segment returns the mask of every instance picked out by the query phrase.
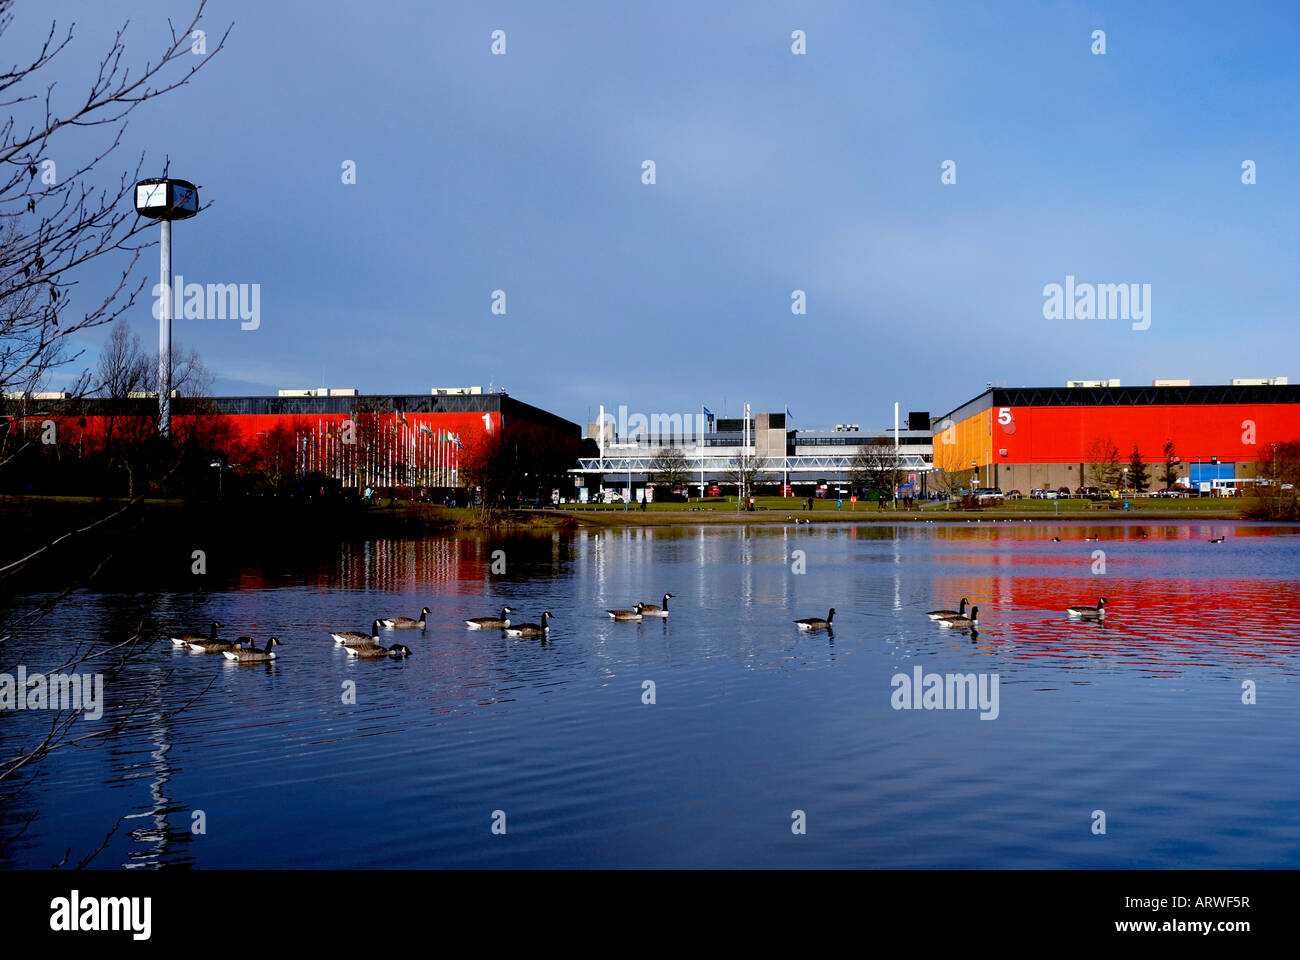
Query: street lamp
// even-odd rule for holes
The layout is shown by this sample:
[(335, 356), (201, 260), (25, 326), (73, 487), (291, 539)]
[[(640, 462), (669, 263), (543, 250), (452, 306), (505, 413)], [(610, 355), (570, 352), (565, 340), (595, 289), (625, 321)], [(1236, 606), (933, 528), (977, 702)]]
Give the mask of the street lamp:
[(1127, 492), (1127, 477), (1129, 469), (1126, 465), (1123, 469), (1124, 493), (1124, 509), (1129, 510), (1129, 504)]
[(171, 286), (171, 221), (196, 217), (199, 208), (197, 187), (188, 181), (164, 178), (151, 178), (136, 183), (135, 206), (138, 215), (161, 221), (160, 260), (161, 278), (159, 332), (159, 432), (166, 437), (170, 430), (172, 293)]

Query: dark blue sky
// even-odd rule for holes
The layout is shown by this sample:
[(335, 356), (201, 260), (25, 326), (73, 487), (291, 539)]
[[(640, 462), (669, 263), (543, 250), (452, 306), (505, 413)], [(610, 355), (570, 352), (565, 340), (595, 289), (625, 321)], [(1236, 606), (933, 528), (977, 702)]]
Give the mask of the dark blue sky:
[[(187, 87), (135, 113), (114, 171), (146, 150), (156, 171), (169, 153), (174, 175), (197, 181), (211, 209), (176, 228), (174, 269), (189, 282), (261, 284), (261, 329), (241, 332), (237, 321), (178, 320), (176, 339), (200, 350), (224, 394), (324, 385), (397, 392), (490, 382), (578, 422), (593, 418), (598, 403), (647, 412), (791, 408), (797, 427), (891, 422), (893, 402), (941, 414), (994, 382), (1051, 386), (1072, 378), (1227, 380), (1235, 376), (1296, 375), (1297, 242), (1299, 9), (1294, 3), (371, 3), (211, 0), (209, 35), (234, 20), (228, 47)], [(129, 17), (128, 54), (138, 60), (157, 54), (168, 15), (187, 19), (188, 3), (46, 0), (20, 4), (5, 59), (55, 18), (78, 23), (78, 39), (55, 72), (67, 98), (115, 25)], [(1044, 320), (1042, 287), (1070, 275), (1082, 282), (1151, 284), (1151, 328), (1135, 332), (1127, 320)], [(148, 303), (132, 319), (148, 345), (157, 341)], [(790, 314), (792, 290), (807, 291), (807, 316)], [(490, 54), (492, 30), (506, 31), (507, 55)], [(807, 32), (807, 55), (791, 55), (792, 30)], [(1090, 53), (1092, 30), (1106, 30), (1106, 55)], [(1258, 184), (1241, 184), (1242, 160), (1256, 162)], [(956, 161), (957, 184), (940, 183), (942, 161)], [(493, 290), (506, 291), (507, 315), (491, 314)], [(642, 161), (656, 162), (657, 184), (641, 184)], [(356, 161), (357, 184), (341, 184), (343, 161)], [(140, 269), (155, 283), (155, 250)], [(85, 337), (89, 360), (106, 334)]]

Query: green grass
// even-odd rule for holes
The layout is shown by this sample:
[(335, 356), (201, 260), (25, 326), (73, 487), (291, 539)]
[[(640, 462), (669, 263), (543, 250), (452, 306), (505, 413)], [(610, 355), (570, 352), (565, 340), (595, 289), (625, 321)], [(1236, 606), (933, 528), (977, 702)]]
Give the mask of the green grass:
[(721, 498), (692, 498), (688, 503), (650, 503), (643, 512), (639, 503), (634, 503), (627, 509), (621, 504), (562, 504), (552, 509), (577, 515), (600, 515), (616, 521), (616, 515), (625, 515), (634, 523), (638, 516), (672, 515), (674, 520), (688, 522), (693, 518), (723, 517), (775, 520), (788, 516), (820, 519), (930, 519), (982, 517), (1050, 520), (1058, 516), (1074, 519), (1089, 517), (1098, 519), (1158, 515), (1162, 517), (1237, 516), (1250, 502), (1240, 498), (1174, 498), (1130, 497), (1130, 510), (1123, 511), (1123, 499), (1097, 502), (1076, 498), (1057, 500), (1005, 500), (1001, 505), (966, 511), (959, 506), (923, 501), (908, 511), (888, 504), (882, 511), (876, 501), (859, 501), (854, 507), (846, 498), (838, 511), (834, 499), (814, 500), (812, 513), (802, 509), (802, 498), (756, 497), (754, 513), (737, 509), (737, 497), (729, 496)]

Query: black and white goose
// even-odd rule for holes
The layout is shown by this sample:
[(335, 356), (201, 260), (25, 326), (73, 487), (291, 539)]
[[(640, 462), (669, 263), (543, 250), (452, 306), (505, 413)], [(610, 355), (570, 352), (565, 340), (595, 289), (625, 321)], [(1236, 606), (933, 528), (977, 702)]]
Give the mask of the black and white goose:
[(978, 606), (972, 607), (969, 617), (960, 615), (952, 617), (945, 618), (938, 621), (941, 625), (947, 628), (968, 629), (978, 626)]
[(252, 647), (256, 645), (251, 637), (242, 636), (233, 641), (218, 639), (205, 639), (189, 642), (188, 646), (191, 651), (212, 654), (223, 653), (228, 650)]
[(617, 621), (638, 621), (642, 620), (644, 605), (639, 602), (636, 607), (630, 610), (624, 609), (606, 610), (611, 618)]
[(962, 597), (960, 601), (958, 610), (953, 610), (949, 609), (928, 611), (926, 615), (932, 620), (941, 620), (956, 616), (964, 616), (968, 602), (967, 598)]
[(832, 628), (833, 618), (835, 614), (835, 609), (831, 608), (826, 619), (818, 618), (804, 618), (795, 620), (799, 630), (806, 631), (814, 631)]
[(1087, 619), (1095, 619), (1099, 620), (1104, 619), (1106, 599), (1101, 597), (1096, 606), (1072, 606), (1066, 609), (1068, 614), (1071, 618)]
[(252, 663), (267, 662), (276, 658), (276, 654), (273, 649), (276, 645), (281, 645), (279, 639), (273, 636), (268, 639), (265, 649), (259, 650), (254, 646), (250, 648), (241, 648), (224, 651), (223, 655), (226, 659), (242, 663)]
[(373, 621), (371, 634), (359, 632), (332, 632), (331, 635), (337, 645), (348, 647), (363, 644), (378, 644), (381, 624), (379, 620)]
[(510, 626), (511, 622), (508, 618), (508, 614), (514, 611), (507, 606), (503, 606), (498, 618), (489, 616), (464, 620), (469, 629), (504, 629)]
[(383, 626), (390, 629), (425, 629), (427, 616), (432, 612), (429, 607), (423, 607), (418, 619), (406, 617), (386, 618), (379, 620)]
[(353, 657), (365, 660), (374, 660), (386, 658), (402, 659), (413, 654), (409, 648), (401, 644), (395, 644), (388, 648), (376, 643), (369, 643), (345, 647), (349, 657)]
[(547, 621), (554, 618), (553, 614), (548, 611), (541, 614), (541, 623), (527, 623), (505, 628), (505, 636), (527, 638), (546, 637), (550, 629)]
[(1223, 543), (1225, 540), (1225, 536), (1221, 536), (1217, 538), (1213, 538), (1208, 541), (1210, 543)]
[(646, 604), (645, 603), (639, 604), (641, 611), (643, 617), (669, 617), (668, 600), (676, 595), (669, 593), (665, 593), (662, 598), (662, 605)]
[(185, 647), (197, 642), (217, 642), (217, 630), (223, 625), (221, 622), (213, 620), (211, 624), (210, 631), (206, 637), (200, 634), (185, 634), (175, 635), (170, 637), (173, 646), (180, 647)]

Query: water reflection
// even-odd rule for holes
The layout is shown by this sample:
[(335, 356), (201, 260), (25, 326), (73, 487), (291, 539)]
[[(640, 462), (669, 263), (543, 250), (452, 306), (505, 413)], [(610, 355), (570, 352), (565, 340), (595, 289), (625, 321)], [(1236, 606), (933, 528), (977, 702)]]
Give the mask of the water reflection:
[[(335, 557), (252, 562), (228, 588), (192, 592), (82, 593), (25, 632), (21, 619), (46, 598), (26, 597), (7, 614), (5, 655), (36, 670), (72, 644), (123, 636), (143, 620), (154, 635), (222, 620), (230, 633), (282, 639), (279, 660), (248, 666), (163, 645), (111, 682), (105, 721), (124, 723), (101, 750), (66, 750), (45, 762), (29, 794), (0, 811), (0, 843), (39, 810), (27, 834), (0, 852), (0, 864), (43, 867), (94, 849), (119, 817), (125, 817), (96, 866), (561, 865), (578, 844), (588, 865), (690, 865), (703, 849), (709, 865), (908, 864), (939, 803), (960, 788), (979, 809), (1002, 811), (1001, 824), (1048, 816), (1083, 793), (1078, 771), (1096, 772), (1099, 761), (1076, 743), (1083, 730), (1104, 728), (1112, 745), (1130, 728), (1150, 738), (1174, 737), (1171, 758), (1213, 757), (1230, 771), (1243, 741), (1227, 737), (1229, 710), (1241, 702), (1225, 682), (1249, 677), (1293, 684), (1300, 652), (1300, 541), (1293, 526), (1212, 523), (1174, 525), (1111, 523), (1050, 527), (1020, 524), (930, 524), (908, 527), (811, 525), (609, 529), (343, 544)], [(998, 673), (1009, 688), (999, 723), (964, 725), (948, 717), (901, 717), (888, 706), (888, 677), (915, 659), (943, 668)], [(753, 805), (805, 791), (836, 809), (835, 828), (809, 861), (747, 840)], [(359, 662), (331, 643), (329, 629), (365, 629), (375, 616), (413, 613), (426, 603), (434, 610), (426, 629), (400, 636), (416, 652), (406, 661)], [(939, 864), (1043, 865), (1037, 856), (1005, 849), (1007, 830), (946, 810)], [(1296, 772), (1279, 753), (1300, 709), (1275, 687), (1269, 725), (1248, 738), (1262, 797), (1289, 796)], [(458, 813), (505, 805), (524, 811), (529, 827), (510, 848), (483, 846)], [(493, 613), (506, 603), (517, 622), (557, 614), (546, 643), (464, 629), (463, 619)], [(944, 630), (923, 615), (965, 597), (981, 608), (977, 630)], [(615, 623), (603, 611), (659, 598), (674, 593), (670, 617)], [(334, 829), (340, 817), (359, 816), (383, 801), (394, 822), (363, 838)], [(7, 749), (33, 734), (43, 718), (33, 713), (0, 714), (0, 745)], [(1285, 840), (1263, 830), (1232, 849), (1254, 863), (1277, 861)], [(246, 830), (191, 834), (191, 813), (239, 811)], [(1069, 861), (1070, 842), (1038, 834), (1018, 847)], [(835, 606), (834, 631), (800, 633), (791, 621)], [(1108, 598), (1104, 622), (1069, 620), (1065, 608)], [(1211, 804), (1176, 811), (1181, 822), (1241, 812)], [(1116, 790), (1140, 807), (1151, 778), (1136, 777)], [(1179, 708), (1159, 696), (1191, 687), (1204, 694)], [(288, 824), (270, 813), (292, 796), (296, 815)], [(1160, 863), (1156, 841), (1131, 863)], [(656, 704), (642, 703), (644, 681), (657, 684)], [(696, 801), (725, 818), (701, 820)], [(1196, 742), (1182, 732), (1205, 721)], [(211, 684), (190, 709), (174, 710)], [(990, 771), (965, 769), (975, 755)]]

